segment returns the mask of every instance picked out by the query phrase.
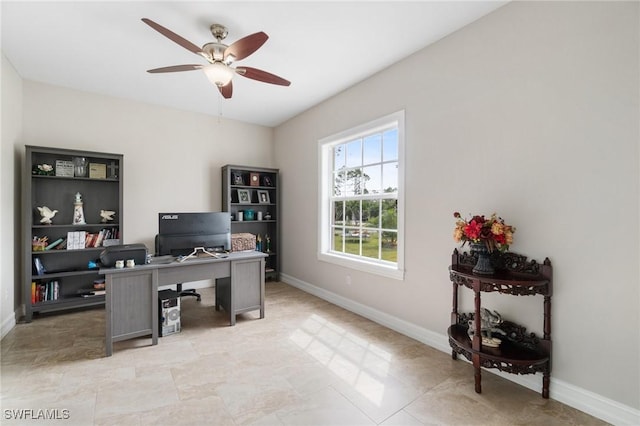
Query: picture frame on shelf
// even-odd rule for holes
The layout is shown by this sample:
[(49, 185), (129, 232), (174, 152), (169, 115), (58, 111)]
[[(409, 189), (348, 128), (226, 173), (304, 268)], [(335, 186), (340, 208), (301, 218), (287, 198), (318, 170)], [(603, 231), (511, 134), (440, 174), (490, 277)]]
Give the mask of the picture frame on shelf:
[(35, 257), (33, 258), (34, 268), (36, 275), (41, 276), (45, 274), (46, 270), (42, 262), (39, 257)]
[(232, 172), (232, 179), (233, 185), (245, 185), (244, 180), (242, 173), (238, 172)]
[(273, 187), (274, 185), (271, 177), (267, 175), (265, 175), (262, 179), (262, 185), (268, 187)]
[(237, 190), (238, 194), (238, 202), (241, 204), (250, 204), (251, 202), (251, 195), (249, 190), (245, 189), (239, 189)]
[(260, 184), (260, 177), (259, 173), (255, 173), (253, 172), (249, 174), (250, 184), (250, 186), (259, 186)]
[(63, 177), (74, 177), (74, 167), (73, 162), (66, 160), (56, 160), (55, 175)]
[(259, 190), (257, 191), (258, 197), (258, 202), (261, 204), (270, 204), (270, 201), (269, 192), (265, 190)]

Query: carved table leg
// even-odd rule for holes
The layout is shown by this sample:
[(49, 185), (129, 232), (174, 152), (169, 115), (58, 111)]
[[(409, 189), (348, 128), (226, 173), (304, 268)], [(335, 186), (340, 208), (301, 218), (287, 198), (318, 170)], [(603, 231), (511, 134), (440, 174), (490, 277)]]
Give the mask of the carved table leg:
[[(451, 316), (451, 324), (452, 326), (458, 323), (458, 286), (454, 281), (453, 286), (453, 295), (452, 300), (453, 300)], [(453, 360), (457, 360), (457, 354), (453, 349), (452, 351), (452, 358)]]
[(475, 392), (477, 393), (481, 393), (481, 376), (480, 359), (480, 355), (478, 354), (473, 354), (474, 375), (475, 387)]
[(543, 304), (544, 310), (544, 321), (543, 328), (544, 326), (543, 335), (544, 339), (548, 342), (549, 360), (547, 364), (546, 368), (543, 374), (543, 384), (542, 397), (548, 400), (549, 396), (550, 375), (551, 367), (551, 350), (552, 346), (551, 337), (551, 295), (545, 295)]
[(550, 398), (549, 397), (550, 374), (546, 372), (545, 372), (543, 376), (543, 382), (542, 397), (546, 399)]
[(475, 389), (476, 393), (481, 393), (481, 358), (479, 353), (482, 349), (481, 326), (480, 315), (481, 303), (481, 299), (479, 281), (473, 284), (475, 295), (474, 303), (475, 301), (474, 326), (474, 335), (472, 341), (472, 348), (474, 352), (472, 357), (475, 374), (474, 372), (475, 384)]

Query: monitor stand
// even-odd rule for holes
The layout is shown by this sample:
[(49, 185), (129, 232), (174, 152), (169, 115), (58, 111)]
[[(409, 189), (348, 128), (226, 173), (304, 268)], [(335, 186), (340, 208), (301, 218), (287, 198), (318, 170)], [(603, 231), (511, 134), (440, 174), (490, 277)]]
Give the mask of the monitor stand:
[(216, 258), (218, 257), (216, 253), (211, 252), (207, 250), (203, 247), (195, 247), (194, 249), (189, 255), (185, 256), (181, 256), (177, 258), (178, 263), (179, 262), (183, 262), (188, 259), (192, 258), (201, 257), (198, 255), (202, 254), (206, 256), (207, 255)]

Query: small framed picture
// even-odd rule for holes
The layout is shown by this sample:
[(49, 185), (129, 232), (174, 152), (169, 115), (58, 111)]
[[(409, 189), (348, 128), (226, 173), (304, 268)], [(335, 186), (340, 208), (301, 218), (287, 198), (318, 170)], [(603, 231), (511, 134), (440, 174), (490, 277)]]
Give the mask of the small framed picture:
[(238, 189), (238, 202), (241, 204), (250, 204), (251, 200), (250, 191), (246, 189)]
[(233, 172), (232, 175), (232, 179), (233, 185), (245, 185), (244, 180), (242, 173), (237, 172)]
[(250, 185), (253, 186), (259, 186), (260, 184), (260, 175), (257, 173), (250, 173)]
[(33, 258), (34, 268), (37, 275), (44, 275), (46, 272), (46, 270), (43, 265), (40, 259), (41, 258), (35, 257)]
[(74, 167), (72, 161), (62, 160), (56, 160), (56, 165), (55, 172), (56, 176), (70, 177), (74, 177)]
[(265, 190), (257, 190), (258, 198), (259, 203), (264, 204), (269, 204), (270, 202), (269, 192)]
[(271, 177), (267, 175), (263, 177), (263, 186), (270, 187), (274, 187), (273, 182)]

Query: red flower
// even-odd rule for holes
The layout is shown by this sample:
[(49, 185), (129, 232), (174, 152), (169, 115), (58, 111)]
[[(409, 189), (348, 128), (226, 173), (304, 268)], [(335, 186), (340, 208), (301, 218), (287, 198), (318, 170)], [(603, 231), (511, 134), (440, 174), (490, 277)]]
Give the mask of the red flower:
[(478, 239), (480, 235), (482, 228), (482, 224), (477, 222), (474, 217), (473, 221), (472, 219), (469, 224), (465, 226), (464, 230), (465, 234), (468, 238), (474, 239)]

